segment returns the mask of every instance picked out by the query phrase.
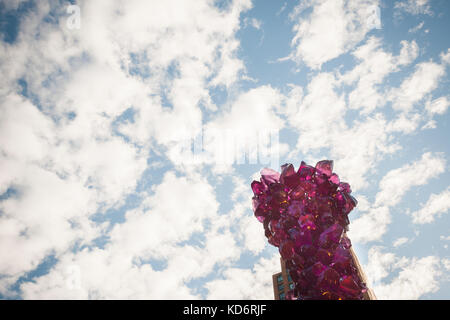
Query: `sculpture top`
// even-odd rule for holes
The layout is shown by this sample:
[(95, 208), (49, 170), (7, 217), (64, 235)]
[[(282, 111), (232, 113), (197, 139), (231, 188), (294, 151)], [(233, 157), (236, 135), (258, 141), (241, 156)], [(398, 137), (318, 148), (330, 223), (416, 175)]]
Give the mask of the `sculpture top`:
[(265, 168), (261, 171), (261, 181), (254, 181), (250, 184), (254, 194), (252, 201), (254, 213), (256, 217), (263, 225), (269, 243), (279, 248), (280, 254), (284, 260), (295, 285), (295, 289), (290, 293), (290, 298), (305, 299), (364, 299), (367, 288), (360, 276), (350, 251), (351, 243), (345, 232), (348, 228), (349, 222), (348, 215), (357, 204), (356, 199), (350, 195), (351, 191), (350, 185), (345, 182), (340, 182), (338, 175), (333, 172), (333, 160), (321, 160), (313, 168), (302, 161), (297, 172), (292, 164), (286, 164), (281, 167), (281, 173), (271, 169)]

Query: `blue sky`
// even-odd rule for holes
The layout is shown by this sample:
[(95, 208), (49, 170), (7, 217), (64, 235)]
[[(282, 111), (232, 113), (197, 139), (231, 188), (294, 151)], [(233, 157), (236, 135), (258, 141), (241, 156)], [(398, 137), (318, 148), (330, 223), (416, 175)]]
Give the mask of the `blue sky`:
[(449, 122), (450, 6), (446, 0), (232, 1), (39, 1), (5, 0), (0, 5), (0, 167), (0, 298), (12, 299), (273, 299), (271, 275), (280, 269), (278, 250), (267, 243), (262, 226), (252, 215), (250, 183), (264, 166), (276, 169), (287, 161), (297, 168), (302, 160), (312, 164), (323, 159), (333, 159), (335, 172), (351, 185), (358, 204), (351, 214), (349, 236), (368, 277), (369, 284), (380, 299), (450, 299), (450, 245)]

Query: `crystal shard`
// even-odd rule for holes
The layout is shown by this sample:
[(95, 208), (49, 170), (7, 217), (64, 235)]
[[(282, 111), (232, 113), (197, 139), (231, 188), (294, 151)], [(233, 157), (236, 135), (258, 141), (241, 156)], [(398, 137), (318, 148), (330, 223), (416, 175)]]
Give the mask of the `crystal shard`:
[(322, 160), (317, 163), (315, 167), (317, 171), (318, 171), (326, 175), (328, 178), (331, 177), (333, 169), (333, 161), (331, 160)]
[(348, 294), (352, 295), (354, 296), (359, 294), (360, 290), (359, 286), (353, 278), (354, 277), (350, 276), (344, 275), (340, 280), (340, 289)]
[(327, 247), (327, 248), (335, 244), (335, 245), (339, 244), (340, 239), (343, 232), (343, 228), (340, 224), (335, 224), (330, 227), (320, 234), (319, 239), (319, 245), (323, 247)]
[(280, 174), (274, 170), (269, 168), (265, 168), (261, 170), (261, 179), (263, 183), (267, 186), (268, 186), (273, 183), (279, 182)]
[(259, 195), (263, 194), (265, 189), (262, 183), (261, 183), (257, 181), (253, 181), (251, 185), (252, 191), (253, 191), (255, 195)]

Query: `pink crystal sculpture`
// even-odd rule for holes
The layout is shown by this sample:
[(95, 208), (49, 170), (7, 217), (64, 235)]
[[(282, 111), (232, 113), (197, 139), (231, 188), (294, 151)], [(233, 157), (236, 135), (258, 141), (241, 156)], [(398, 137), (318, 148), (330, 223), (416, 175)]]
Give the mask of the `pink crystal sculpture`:
[(356, 199), (350, 195), (351, 191), (349, 183), (340, 182), (338, 175), (333, 172), (333, 160), (321, 160), (313, 168), (302, 161), (297, 172), (292, 164), (286, 164), (281, 167), (281, 174), (271, 169), (264, 168), (261, 172), (261, 181), (253, 181), (251, 185), (254, 195), (253, 200), (253, 208), (255, 216), (263, 225), (269, 243), (279, 248), (280, 255), (286, 262), (286, 266), (294, 283), (294, 289), (289, 293), (288, 298), (305, 300), (330, 299), (354, 299), (363, 300), (368, 289), (359, 274), (350, 250), (351, 244), (350, 239), (345, 235), (349, 224), (348, 215), (357, 204)]

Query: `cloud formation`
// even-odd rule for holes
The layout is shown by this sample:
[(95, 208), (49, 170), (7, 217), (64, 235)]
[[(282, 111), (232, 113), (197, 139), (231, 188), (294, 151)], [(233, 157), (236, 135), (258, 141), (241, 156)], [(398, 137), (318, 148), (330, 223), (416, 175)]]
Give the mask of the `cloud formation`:
[[(294, 48), (292, 55), (293, 59), (298, 62), (303, 62), (309, 67), (313, 69), (320, 69), (322, 64), (337, 57), (353, 48), (357, 43), (364, 39), (365, 35), (374, 27), (374, 20), (380, 19), (377, 15), (378, 1), (354, 0), (324, 1), (318, 0), (316, 1), (309, 1), (300, 3), (295, 9), (292, 19), (297, 21), (293, 29), (296, 34), (292, 40), (291, 44)], [(312, 12), (305, 17), (300, 14), (307, 9), (312, 9)]]
[[(359, 203), (351, 217), (350, 236), (355, 246), (367, 246), (366, 272), (379, 298), (417, 299), (442, 289), (442, 272), (448, 269), (448, 259), (433, 255), (402, 254), (417, 238), (393, 233), (397, 226), (395, 212), (408, 211), (402, 201), (416, 188), (424, 189), (425, 203), (405, 217), (418, 229), (416, 237), (429, 237), (422, 225), (448, 221), (447, 155), (445, 129), (450, 97), (446, 88), (450, 51), (444, 44), (432, 48), (412, 31), (406, 35), (386, 35), (383, 17), (407, 17), (420, 15), (420, 21), (409, 21), (418, 31), (431, 24), (426, 20), (433, 12), (429, 1), (400, 1), (387, 12), (378, 1), (359, 0), (311, 1), (279, 4), (272, 20), (261, 14), (259, 4), (250, 0), (216, 1), (79, 1), (81, 28), (69, 28), (67, 6), (61, 2), (3, 0), (0, 11), (17, 17), (16, 33), (1, 25), (0, 60), (0, 231), (0, 297), (5, 298), (50, 299), (273, 299), (271, 274), (279, 270), (278, 250), (268, 246), (260, 223), (252, 216), (250, 183), (262, 166), (276, 167), (291, 158), (297, 167), (301, 159), (312, 162), (326, 158), (335, 159), (335, 170), (344, 182), (348, 180)], [(263, 32), (264, 40), (252, 52), (250, 31)], [(267, 78), (250, 73), (250, 60), (259, 71), (277, 67)], [(192, 144), (203, 138), (202, 152), (190, 159)], [(275, 45), (270, 30), (287, 30)], [(233, 138), (230, 149), (217, 148), (227, 146), (227, 133)], [(273, 56), (289, 56), (273, 64)], [(248, 163), (257, 154), (257, 163)]]

